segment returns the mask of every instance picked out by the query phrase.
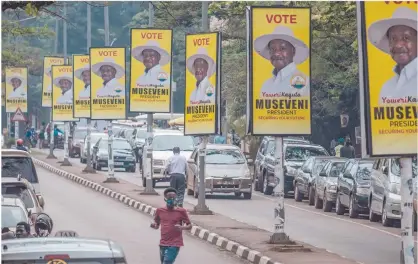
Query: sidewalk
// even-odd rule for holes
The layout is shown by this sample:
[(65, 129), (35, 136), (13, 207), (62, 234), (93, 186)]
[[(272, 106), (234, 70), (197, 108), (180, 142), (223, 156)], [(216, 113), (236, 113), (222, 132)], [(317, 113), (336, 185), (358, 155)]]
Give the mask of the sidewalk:
[[(327, 264), (343, 264), (356, 263), (356, 261), (350, 260), (298, 241), (294, 241), (299, 245), (303, 245), (305, 249), (309, 249), (311, 252), (284, 252), (283, 248), (278, 245), (267, 244), (271, 233), (268, 232), (219, 214), (209, 216), (189, 215), (193, 224), (199, 226), (192, 229), (192, 235), (233, 253), (256, 264)], [(74, 165), (70, 167), (63, 167), (55, 160), (50, 160), (46, 159), (46, 155), (34, 149), (31, 155), (42, 163), (35, 162), (45, 168), (95, 190), (103, 193), (143, 212), (153, 215), (156, 208), (166, 206), (162, 196), (148, 196), (139, 194), (143, 188), (119, 179), (119, 183), (102, 183), (105, 179), (104, 174), (85, 174), (81, 172), (84, 167), (78, 165)], [(184, 207), (189, 211), (193, 211), (193, 205), (185, 202)]]

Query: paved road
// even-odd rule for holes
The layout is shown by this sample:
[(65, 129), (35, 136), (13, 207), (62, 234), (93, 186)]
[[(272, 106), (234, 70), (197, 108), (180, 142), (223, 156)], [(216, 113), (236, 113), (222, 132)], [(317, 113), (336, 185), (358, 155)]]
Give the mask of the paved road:
[[(308, 243), (317, 247), (322, 248), (365, 264), (388, 264), (399, 263), (400, 237), (400, 228), (385, 228), (379, 223), (372, 223), (365, 219), (351, 219), (347, 216), (338, 216), (334, 213), (325, 213), (310, 206), (306, 202), (297, 203), (292, 199), (286, 199), (286, 232), (293, 239)], [(275, 198), (254, 192), (252, 200), (239, 199), (228, 195), (208, 197), (207, 204), (212, 211), (222, 214), (242, 222), (250, 224), (269, 231), (273, 231), (273, 211)], [(140, 172), (130, 173), (122, 171), (117, 171), (114, 176), (141, 186)], [(197, 204), (197, 199), (186, 195), (185, 201), (193, 204)], [(157, 191), (162, 193), (166, 184), (157, 183)], [(84, 167), (85, 165), (79, 163), (79, 159), (70, 159), (74, 163)], [(62, 155), (62, 151), (56, 151), (58, 156)], [(108, 172), (102, 171), (103, 175)]]
[[(123, 205), (109, 198), (53, 174), (38, 166), (37, 169), (40, 180), (42, 193), (45, 198), (45, 210), (52, 218), (54, 222), (54, 230), (76, 230), (80, 236), (99, 238), (105, 238), (110, 239), (118, 243), (123, 247), (129, 263), (159, 263), (159, 257), (158, 244), (160, 231), (149, 228), (152, 218), (145, 215)], [(184, 238), (185, 247), (181, 250), (178, 260), (179, 264), (199, 263), (201, 264), (226, 263), (231, 264), (248, 263), (226, 252), (221, 252), (217, 248), (195, 238), (185, 235)]]

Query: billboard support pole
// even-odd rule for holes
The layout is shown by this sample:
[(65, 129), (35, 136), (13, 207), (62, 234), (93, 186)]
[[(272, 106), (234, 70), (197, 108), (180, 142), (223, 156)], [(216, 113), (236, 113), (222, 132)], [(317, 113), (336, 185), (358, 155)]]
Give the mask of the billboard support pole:
[[(205, 189), (205, 168), (206, 148), (208, 141), (208, 136), (204, 135), (201, 142), (199, 152), (199, 166), (198, 173), (199, 171), (198, 198), (198, 203), (194, 208), (193, 213), (199, 215), (212, 215), (213, 213), (208, 207), (205, 202), (206, 194)], [(202, 3), (202, 31), (205, 32), (209, 31), (208, 14), (208, 2), (204, 1)]]
[[(68, 147), (69, 139), (69, 135), (70, 131), (69, 127), (69, 123), (68, 121), (63, 123), (65, 124), (64, 131), (64, 135), (65, 139), (64, 146), (64, 159), (61, 165), (62, 166), (72, 166), (72, 165), (69, 160), (69, 145)], [(64, 65), (67, 61), (67, 24), (66, 20), (67, 10), (67, 3), (65, 2), (64, 1), (63, 12), (64, 19), (63, 24), (63, 45), (64, 61)]]
[(19, 129), (19, 121), (15, 121), (15, 138), (16, 140), (20, 138)]
[[(414, 264), (414, 249), (413, 208), (413, 195), (414, 195), (412, 175), (413, 175), (412, 166), (412, 157), (404, 157), (400, 158), (401, 188), (401, 254), (401, 264)], [(382, 218), (382, 223), (385, 216), (383, 213)]]
[[(92, 167), (91, 156), (91, 118), (86, 118), (87, 124), (87, 136), (86, 140), (87, 148), (87, 153), (86, 166), (83, 170), (82, 172), (87, 173), (96, 173), (95, 169)], [(91, 8), (90, 3), (86, 2), (87, 8), (87, 52), (89, 52), (89, 48), (91, 47)]]
[[(158, 195), (154, 188), (153, 172), (152, 163), (153, 165), (152, 145), (151, 145), (153, 137), (153, 113), (147, 113), (147, 140), (144, 146), (144, 151), (146, 155), (145, 160), (142, 165), (142, 177), (146, 177), (145, 182), (145, 189), (139, 194), (144, 195)], [(149, 2), (149, 26), (150, 28), (154, 26), (154, 7), (152, 3), (153, 2)]]
[(11, 138), (11, 114), (9, 113), (7, 113), (7, 137), (3, 143), (6, 145), (5, 142), (6, 144), (7, 140)]

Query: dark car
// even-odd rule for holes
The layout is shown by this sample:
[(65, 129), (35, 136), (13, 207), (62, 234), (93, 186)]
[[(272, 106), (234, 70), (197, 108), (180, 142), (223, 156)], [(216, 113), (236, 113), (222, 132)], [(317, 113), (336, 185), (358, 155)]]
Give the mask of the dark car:
[(294, 199), (299, 202), (303, 200), (303, 199), (307, 197), (309, 201), (309, 205), (314, 205), (314, 193), (315, 195), (314, 187), (314, 183), (317, 176), (324, 166), (329, 159), (333, 157), (330, 156), (314, 156), (309, 158), (298, 170), (295, 177), (294, 188)]
[(356, 218), (360, 212), (362, 214), (369, 214), (368, 199), (372, 168), (373, 168), (374, 160), (370, 159), (352, 159), (347, 161), (338, 178), (337, 189), (336, 212), (339, 215), (343, 215), (348, 207), (348, 209), (350, 218)]
[[(131, 172), (135, 172), (136, 168), (135, 156), (131, 146), (127, 140), (122, 138), (113, 138), (113, 148), (114, 168), (123, 168), (127, 171)], [(96, 170), (100, 170), (104, 167), (108, 167), (108, 161), (109, 157), (108, 150), (108, 138), (100, 138), (93, 148), (93, 166)]]
[[(69, 149), (69, 156), (72, 158), (76, 156), (80, 157), (81, 152), (81, 148), (85, 138), (87, 135), (87, 127), (76, 127), (73, 132), (71, 136), (69, 139), (68, 145)], [(97, 129), (92, 127), (91, 129), (91, 133), (99, 132)]]

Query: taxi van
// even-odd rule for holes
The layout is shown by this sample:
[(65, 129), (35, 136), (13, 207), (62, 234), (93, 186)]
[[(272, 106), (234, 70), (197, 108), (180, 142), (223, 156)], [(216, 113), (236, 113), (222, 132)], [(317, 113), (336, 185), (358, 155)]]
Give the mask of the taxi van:
[(67, 237), (47, 237), (43, 238), (32, 238), (18, 239), (2, 240), (2, 263), (6, 264), (19, 263), (27, 263), (64, 264), (78, 263), (93, 264), (126, 264), (127, 262), (122, 248), (117, 244), (112, 241), (108, 240)]

